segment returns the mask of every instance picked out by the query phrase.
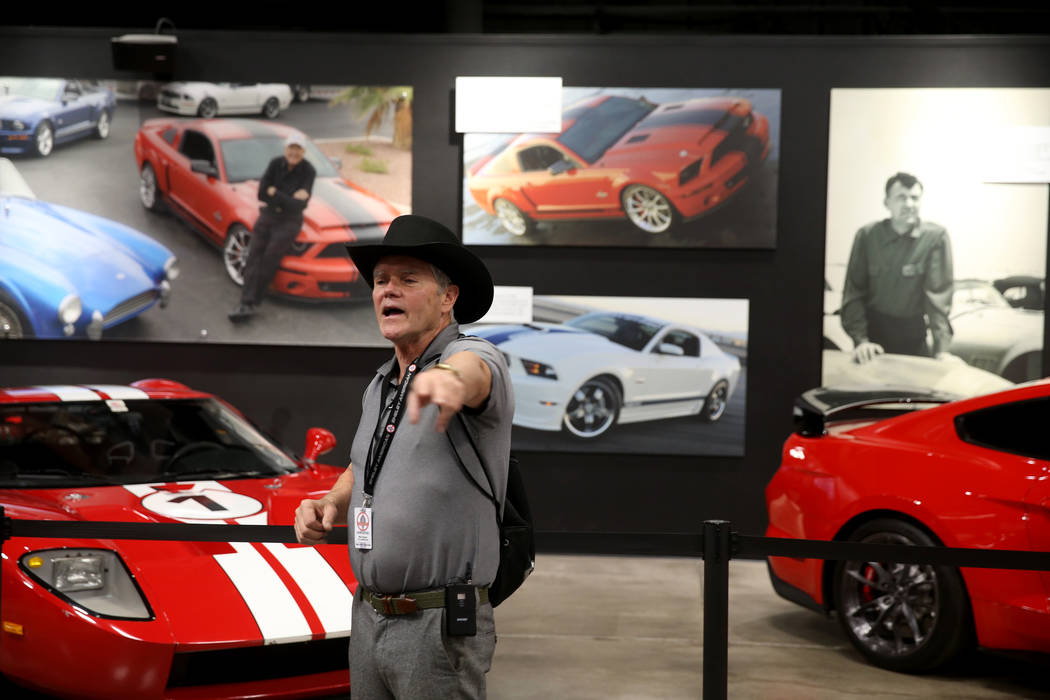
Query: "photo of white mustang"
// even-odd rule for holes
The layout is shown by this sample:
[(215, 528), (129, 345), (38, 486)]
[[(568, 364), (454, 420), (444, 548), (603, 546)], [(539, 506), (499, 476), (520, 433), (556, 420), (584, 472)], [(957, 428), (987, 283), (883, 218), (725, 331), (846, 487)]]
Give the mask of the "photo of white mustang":
[(292, 90), (287, 84), (243, 83), (174, 82), (163, 85), (157, 94), (157, 109), (183, 115), (197, 116), (204, 118), (229, 115), (260, 114), (269, 119), (275, 119), (292, 102)]
[(515, 398), (514, 425), (537, 430), (564, 431), (577, 438), (590, 439), (606, 434), (614, 425), (694, 415), (709, 423), (722, 418), (740, 376), (741, 366), (738, 358), (724, 351), (702, 330), (648, 316), (608, 311), (594, 311), (561, 323), (533, 323), (521, 325), (474, 326), (469, 332), (492, 342), (505, 354), (512, 375)]

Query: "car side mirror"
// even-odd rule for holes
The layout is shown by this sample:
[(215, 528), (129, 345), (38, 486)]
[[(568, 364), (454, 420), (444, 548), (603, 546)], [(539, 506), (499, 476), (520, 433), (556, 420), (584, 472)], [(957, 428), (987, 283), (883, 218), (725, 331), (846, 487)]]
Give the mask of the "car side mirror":
[(336, 446), (337, 442), (333, 433), (325, 428), (314, 427), (307, 430), (305, 447), (303, 458), (304, 462), (313, 470), (318, 457), (330, 451)]
[(677, 356), (684, 356), (684, 349), (676, 345), (668, 343), (661, 343), (658, 347), (658, 352), (661, 354)]
[(548, 168), (548, 172), (553, 175), (559, 175), (574, 169), (575, 166), (569, 161), (564, 159), (554, 163)]
[(194, 172), (204, 174), (209, 177), (218, 178), (218, 171), (214, 164), (209, 161), (201, 159), (191, 159), (191, 170)]
[(342, 159), (337, 157), (333, 156), (329, 158), (330, 162), (334, 165), (337, 171), (341, 171), (342, 165)]

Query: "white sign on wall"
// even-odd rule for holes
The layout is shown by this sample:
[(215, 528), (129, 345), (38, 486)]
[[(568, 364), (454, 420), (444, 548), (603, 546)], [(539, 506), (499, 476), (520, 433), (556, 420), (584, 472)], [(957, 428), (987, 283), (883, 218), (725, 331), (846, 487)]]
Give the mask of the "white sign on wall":
[(552, 133), (561, 131), (562, 111), (562, 77), (471, 77), (459, 76), (455, 82), (455, 130), (460, 133)]

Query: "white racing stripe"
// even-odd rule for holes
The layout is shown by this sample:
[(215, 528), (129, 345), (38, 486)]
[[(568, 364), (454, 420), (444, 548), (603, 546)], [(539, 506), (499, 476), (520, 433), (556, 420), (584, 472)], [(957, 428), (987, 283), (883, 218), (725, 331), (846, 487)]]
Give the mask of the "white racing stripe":
[(260, 553), (250, 543), (232, 542), (235, 553), (219, 554), (214, 557), (227, 574), (244, 599), (259, 627), (266, 644), (298, 642), (312, 640), (312, 633), (308, 622), (286, 586)]
[(265, 546), (288, 572), (305, 595), (324, 628), (326, 638), (345, 636), (350, 635), (351, 619), (352, 595), (343, 581), (316, 549), (309, 547), (291, 549), (280, 543), (266, 543)]
[(101, 392), (113, 399), (130, 400), (149, 399), (149, 395), (145, 392), (137, 388), (119, 385), (91, 385), (89, 388), (95, 391)]
[(63, 401), (102, 401), (102, 396), (87, 388), (69, 385), (37, 385), (32, 388), (52, 393), (57, 396)]

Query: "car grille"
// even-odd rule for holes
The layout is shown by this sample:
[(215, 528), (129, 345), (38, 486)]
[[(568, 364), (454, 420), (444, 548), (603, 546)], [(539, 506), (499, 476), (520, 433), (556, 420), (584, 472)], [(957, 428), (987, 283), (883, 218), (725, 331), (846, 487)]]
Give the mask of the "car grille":
[(345, 243), (332, 243), (334, 244), (329, 244), (316, 256), (319, 258), (341, 258), (345, 259), (349, 257)]
[(143, 310), (152, 304), (156, 300), (158, 293), (156, 289), (152, 289), (122, 302), (108, 312), (104, 318), (104, 326), (109, 326), (133, 315)]
[(167, 687), (201, 686), (285, 678), (348, 669), (348, 636), (295, 643), (266, 645), (243, 648), (175, 653)]
[(349, 294), (355, 288), (355, 284), (352, 282), (319, 282), (318, 285), (319, 289), (324, 292), (336, 292)]
[(748, 136), (747, 127), (751, 122), (751, 114), (744, 117), (732, 117), (726, 125), (728, 135), (712, 152), (712, 164), (716, 163), (723, 157), (731, 152), (743, 152), (747, 158), (749, 165), (755, 164), (761, 156), (763, 144), (759, 139)]

